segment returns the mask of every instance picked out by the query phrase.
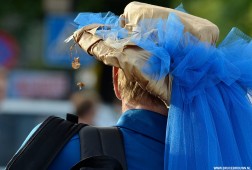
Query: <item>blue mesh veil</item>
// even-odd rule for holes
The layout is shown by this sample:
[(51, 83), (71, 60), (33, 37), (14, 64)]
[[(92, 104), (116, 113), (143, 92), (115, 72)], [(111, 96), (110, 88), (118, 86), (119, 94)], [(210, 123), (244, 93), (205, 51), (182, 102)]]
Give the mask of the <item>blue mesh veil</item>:
[[(238, 28), (233, 28), (221, 44), (217, 47), (208, 43), (201, 42), (195, 37), (189, 33), (184, 33), (184, 27), (182, 23), (175, 14), (170, 14), (166, 20), (149, 20), (141, 21), (138, 36), (132, 35), (129, 40), (151, 53), (152, 55), (143, 69), (144, 74), (151, 74), (153, 78), (160, 79), (169, 74), (173, 77), (171, 103), (168, 115), (168, 121), (166, 133), (165, 159), (165, 170), (201, 170), (214, 169), (214, 167), (252, 167), (252, 105), (250, 99), (252, 84), (252, 44), (251, 37), (242, 33)], [(127, 31), (120, 27), (118, 23), (119, 18), (111, 13), (105, 17), (100, 14), (86, 13), (82, 13), (75, 20), (81, 27), (91, 23), (99, 23), (107, 25), (111, 25), (110, 36), (113, 32), (119, 40), (128, 37)], [(156, 26), (156, 30), (150, 33), (147, 26), (153, 22)], [(98, 30), (97, 35), (107, 38), (108, 32)], [(182, 6), (177, 9), (185, 12)]]

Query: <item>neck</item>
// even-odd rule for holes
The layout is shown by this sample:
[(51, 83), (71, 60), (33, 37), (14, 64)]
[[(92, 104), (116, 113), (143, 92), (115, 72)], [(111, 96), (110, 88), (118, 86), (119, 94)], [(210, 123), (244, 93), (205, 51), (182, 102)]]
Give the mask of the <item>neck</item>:
[(137, 103), (137, 104), (129, 102), (126, 102), (122, 100), (122, 113), (126, 112), (127, 110), (136, 109), (143, 109), (152, 111), (160, 114), (163, 115), (167, 116), (168, 109), (167, 108), (165, 105), (163, 106), (158, 105), (158, 106), (151, 104), (147, 103), (143, 104), (145, 103)]

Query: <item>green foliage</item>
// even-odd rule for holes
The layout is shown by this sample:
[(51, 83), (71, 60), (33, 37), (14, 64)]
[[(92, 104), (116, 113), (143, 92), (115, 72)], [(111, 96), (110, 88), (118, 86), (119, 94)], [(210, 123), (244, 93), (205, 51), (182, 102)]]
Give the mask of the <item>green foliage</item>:
[[(26, 64), (21, 64), (21, 67), (28, 63), (30, 66), (35, 64), (37, 68), (44, 65), (40, 61), (43, 55), (42, 49), (43, 31), (43, 20), (46, 13), (43, 11), (42, 0), (33, 1), (31, 0), (25, 0), (21, 1), (17, 0), (10, 0), (8, 1), (4, 1), (0, 6), (0, 29), (10, 33), (16, 38), (21, 46), (21, 52), (20, 63), (23, 61), (27, 61), (27, 55), (30, 62), (23, 62)], [(252, 37), (252, 0), (182, 0), (183, 4), (187, 11), (192, 14), (210, 20), (218, 26), (220, 30), (220, 42), (234, 25)], [(73, 0), (73, 12), (104, 12), (111, 11), (118, 15), (122, 13), (124, 8), (132, 0)], [(174, 8), (180, 4), (181, 0), (140, 0), (142, 2)]]
[(0, 27), (1, 29), (5, 29), (9, 31), (13, 34), (17, 36), (22, 36), (25, 31), (29, 26), (33, 24), (33, 22), (39, 20), (37, 19), (42, 19), (43, 13), (42, 8), (42, 4), (40, 0), (36, 1), (26, 0), (19, 1), (9, 0), (10, 1), (6, 1), (0, 5)]
[(17, 1), (19, 0), (10, 0), (0, 4), (0, 30), (4, 31), (12, 35), (16, 40), (20, 47), (20, 54), (18, 63), (18, 67), (37, 67), (35, 68), (41, 67), (41, 63), (39, 60), (42, 55), (41, 51), (42, 47), (41, 42), (42, 36), (41, 31), (42, 33), (42, 22), (43, 18), (42, 1), (40, 0), (35, 1), (27, 0)]
[(247, 34), (251, 36), (252, 36), (252, 1), (250, 0), (184, 0), (184, 5), (188, 12), (194, 15), (202, 17), (207, 19), (211, 21), (217, 25), (219, 27), (220, 31), (220, 40), (222, 40), (231, 29), (233, 26), (237, 27)]
[[(76, 2), (75, 7), (76, 11), (83, 11), (102, 12), (106, 12), (110, 11), (118, 15), (120, 15), (122, 12), (123, 14), (124, 7), (129, 3), (133, 1), (131, 0), (101, 0), (97, 1), (100, 3), (94, 3), (94, 1), (92, 0), (88, 0), (82, 1), (84, 0), (80, 0)], [(141, 0), (141, 2), (147, 3), (164, 6), (171, 6), (169, 5), (171, 1), (167, 0), (155, 0), (157, 1), (149, 0)]]
[[(222, 40), (231, 29), (233, 26), (237, 27), (252, 37), (252, 0), (181, 0), (141, 0), (141, 2), (149, 3), (162, 6), (175, 8), (177, 6), (182, 2), (187, 11), (192, 14), (201, 17), (205, 18), (213, 22), (219, 27), (220, 31), (220, 40)], [(132, 1), (120, 0), (99, 0), (99, 3), (93, 3), (93, 0), (89, 0), (81, 1), (81, 0), (76, 3), (76, 11), (83, 11), (102, 12), (111, 11), (117, 14), (121, 14), (125, 5)]]

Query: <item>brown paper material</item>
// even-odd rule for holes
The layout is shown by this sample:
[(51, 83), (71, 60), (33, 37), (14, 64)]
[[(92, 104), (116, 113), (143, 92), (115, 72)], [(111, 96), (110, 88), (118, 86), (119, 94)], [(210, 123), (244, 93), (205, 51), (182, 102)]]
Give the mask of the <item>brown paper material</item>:
[[(103, 39), (95, 35), (96, 30), (102, 25), (95, 25), (90, 25), (82, 28), (76, 31), (73, 35), (75, 42), (79, 44), (83, 50), (92, 55), (97, 59), (103, 62), (104, 64), (121, 68), (125, 74), (126, 78), (132, 81), (137, 81), (143, 89), (145, 89), (154, 95), (160, 98), (168, 104), (170, 99), (169, 98), (170, 94), (168, 94), (169, 82), (169, 75), (160, 80), (156, 80), (148, 75), (143, 74), (142, 69), (146, 62), (149, 58), (151, 56), (150, 53), (135, 45), (131, 43), (126, 43), (120, 48), (115, 48), (111, 45), (106, 43)], [(185, 26), (185, 31), (188, 31), (200, 39), (201, 41), (216, 42), (218, 38), (219, 32), (217, 26), (208, 21), (204, 19), (171, 9), (141, 3), (137, 2), (133, 2), (126, 6), (124, 14), (120, 17), (126, 19), (120, 24), (124, 27), (130, 31), (134, 30), (138, 25), (139, 21), (145, 18), (166, 18), (172, 12), (176, 13), (179, 17)]]

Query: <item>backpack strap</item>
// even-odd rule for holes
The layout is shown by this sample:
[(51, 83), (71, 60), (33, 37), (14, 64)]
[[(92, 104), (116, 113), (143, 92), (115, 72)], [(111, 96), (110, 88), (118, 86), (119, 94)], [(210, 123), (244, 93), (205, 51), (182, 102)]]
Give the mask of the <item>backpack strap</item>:
[(85, 170), (89, 170), (90, 167), (90, 170), (99, 169), (99, 170), (103, 169), (110, 170), (123, 170), (123, 168), (120, 162), (114, 158), (111, 158), (113, 157), (102, 155), (104, 156), (93, 156), (85, 159), (76, 164), (75, 166), (70, 169), (73, 170), (79, 170), (85, 168)]
[(72, 168), (72, 170), (75, 170), (86, 167), (87, 168), (106, 168), (112, 170), (127, 170), (125, 155), (122, 135), (117, 127), (102, 127), (104, 128), (88, 126), (84, 128), (82, 128), (79, 132), (80, 139), (81, 145), (81, 155), (82, 161), (81, 161)]
[(48, 168), (51, 163), (63, 147), (80, 129), (87, 125), (81, 124), (77, 124), (73, 122), (64, 120), (64, 119), (57, 117), (51, 116), (44, 121), (37, 130), (20, 150), (16, 154), (9, 162), (6, 169), (11, 170), (24, 170), (29, 169), (44, 170)]

